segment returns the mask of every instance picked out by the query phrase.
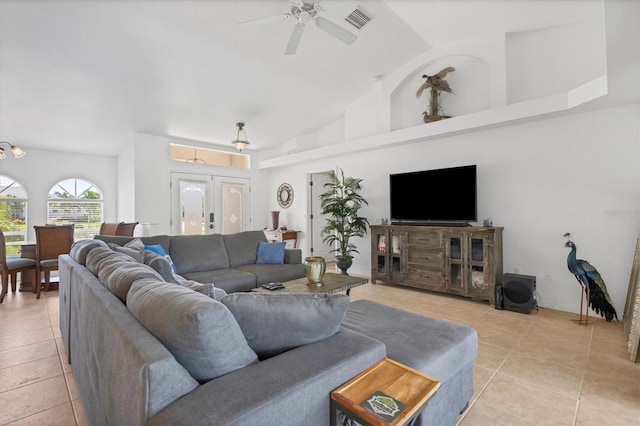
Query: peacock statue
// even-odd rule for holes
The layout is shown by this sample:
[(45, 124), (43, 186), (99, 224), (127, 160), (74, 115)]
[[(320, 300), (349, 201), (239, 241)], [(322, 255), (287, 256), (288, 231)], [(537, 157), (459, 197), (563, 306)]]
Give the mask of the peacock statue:
[[(567, 263), (569, 271), (576, 277), (581, 287), (584, 287), (585, 293), (585, 297), (587, 301), (585, 325), (588, 325), (589, 306), (599, 315), (605, 318), (608, 323), (614, 318), (618, 321), (617, 313), (612, 304), (611, 299), (607, 291), (605, 283), (600, 274), (595, 267), (585, 260), (577, 259), (576, 254), (577, 250), (576, 246), (570, 239), (570, 233), (563, 234), (567, 239), (565, 247), (572, 248), (567, 258)], [(581, 290), (580, 317), (578, 321), (579, 324), (583, 323), (582, 316), (583, 303), (582, 288)]]

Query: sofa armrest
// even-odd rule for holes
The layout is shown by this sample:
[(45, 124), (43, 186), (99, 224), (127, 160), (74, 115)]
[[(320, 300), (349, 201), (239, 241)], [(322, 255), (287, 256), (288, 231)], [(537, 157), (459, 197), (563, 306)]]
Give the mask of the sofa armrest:
[(302, 253), (301, 249), (285, 249), (285, 254), (284, 263), (287, 264), (301, 264), (302, 262)]
[(148, 426), (173, 425), (279, 425), (324, 424), (329, 424), (330, 392), (384, 357), (387, 349), (381, 342), (348, 330), (342, 330), (323, 341), (299, 347), (210, 381), (174, 402), (149, 420)]

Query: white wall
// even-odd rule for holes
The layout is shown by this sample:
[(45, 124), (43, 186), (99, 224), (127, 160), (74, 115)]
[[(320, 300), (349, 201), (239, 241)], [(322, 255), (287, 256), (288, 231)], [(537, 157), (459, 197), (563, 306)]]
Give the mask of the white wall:
[(30, 149), (24, 148), (28, 155), (19, 159), (14, 158), (10, 152), (5, 160), (0, 160), (0, 174), (8, 176), (20, 182), (25, 188), (29, 197), (27, 217), (27, 241), (35, 241), (35, 233), (32, 226), (46, 224), (47, 216), (47, 201), (49, 190), (59, 181), (70, 178), (80, 178), (90, 181), (99, 187), (103, 194), (104, 202), (104, 217), (106, 221), (115, 221), (117, 204), (116, 177), (116, 158)]
[[(495, 226), (504, 226), (504, 272), (511, 272), (518, 265), (522, 273), (537, 276), (541, 306), (578, 313), (580, 297), (579, 288), (566, 266), (565, 232), (571, 232), (578, 249), (578, 256), (590, 261), (603, 275), (618, 314), (623, 311), (638, 226), (637, 213), (640, 209), (638, 104), (619, 107), (570, 115), (418, 143), (291, 165), (272, 170), (270, 178), (272, 188), (284, 181), (292, 183), (297, 196), (287, 213), (293, 224), (304, 226), (307, 190), (304, 181), (306, 174), (341, 167), (345, 174), (364, 179), (364, 195), (370, 204), (361, 211), (373, 223), (380, 223), (380, 218), (389, 217), (388, 177), (390, 173), (472, 164), (478, 164), (478, 218), (492, 217)], [(360, 254), (356, 256), (351, 271), (355, 274), (370, 275), (370, 245), (368, 237), (356, 241)], [(299, 246), (307, 256), (306, 234), (302, 233)], [(416, 189), (416, 198), (428, 193), (428, 188)], [(551, 272), (552, 282), (544, 281), (544, 271)]]
[[(265, 193), (268, 182), (264, 177), (266, 173), (254, 169), (246, 170), (208, 165), (171, 161), (169, 155), (169, 147), (171, 143), (177, 143), (205, 147), (205, 144), (183, 139), (138, 133), (134, 135), (133, 162), (121, 160), (120, 164), (124, 176), (133, 175), (133, 180), (127, 183), (124, 178), (120, 183), (120, 187), (135, 195), (135, 207), (130, 213), (133, 218), (140, 223), (153, 224), (153, 233), (160, 234), (171, 234), (171, 196), (170, 185), (172, 172), (203, 174), (249, 178), (252, 186), (251, 201), (251, 212), (252, 222), (251, 229), (264, 229), (270, 222), (265, 212), (276, 209), (266, 207), (267, 202)], [(251, 162), (257, 164), (258, 155)], [(120, 155), (129, 155), (129, 150)], [(273, 204), (276, 201), (274, 191)], [(128, 189), (127, 185), (134, 185)]]

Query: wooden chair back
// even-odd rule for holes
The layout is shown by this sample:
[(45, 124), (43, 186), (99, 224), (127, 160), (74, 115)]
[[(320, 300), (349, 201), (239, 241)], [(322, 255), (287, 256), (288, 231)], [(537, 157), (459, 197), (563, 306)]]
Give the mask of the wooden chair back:
[(45, 260), (57, 259), (60, 254), (68, 254), (74, 242), (74, 224), (69, 225), (47, 226), (34, 226), (36, 237), (36, 258), (37, 262), (41, 262)]
[(114, 236), (115, 235), (120, 236), (133, 236), (134, 231), (136, 226), (139, 222), (134, 222), (128, 223), (122, 222), (117, 225)]
[(100, 235), (116, 235), (116, 229), (120, 223), (122, 223), (123, 222), (117, 223), (103, 222), (101, 225), (99, 232)]

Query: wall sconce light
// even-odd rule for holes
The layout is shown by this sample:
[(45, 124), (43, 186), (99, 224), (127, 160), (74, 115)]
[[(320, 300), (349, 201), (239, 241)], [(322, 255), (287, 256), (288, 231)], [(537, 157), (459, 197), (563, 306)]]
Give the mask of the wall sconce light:
[[(240, 122), (236, 124), (238, 129), (236, 139), (231, 142), (236, 148), (237, 150), (241, 152), (245, 149), (246, 149), (249, 144), (249, 142), (244, 127), (245, 123)], [(243, 132), (244, 134), (244, 139), (240, 139), (240, 133)]]
[[(5, 144), (9, 146), (15, 158), (21, 158), (25, 156), (27, 154), (22, 149), (9, 143), (9, 142), (4, 141), (0, 141), (0, 144)], [(4, 159), (7, 158), (4, 148), (0, 147), (0, 159)]]

